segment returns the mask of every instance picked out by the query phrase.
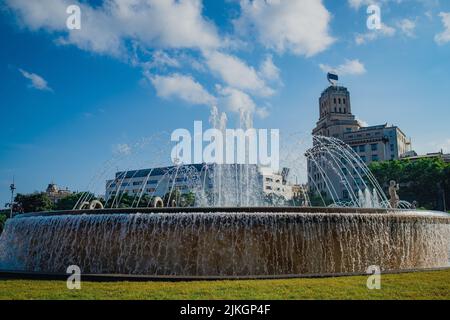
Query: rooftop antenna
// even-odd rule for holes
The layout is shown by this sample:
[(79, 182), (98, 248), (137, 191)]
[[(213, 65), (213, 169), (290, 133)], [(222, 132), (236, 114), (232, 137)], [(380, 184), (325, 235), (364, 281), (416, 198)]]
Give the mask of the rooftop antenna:
[(339, 79), (337, 72), (333, 71), (331, 71), (327, 73), (327, 79), (330, 83), (332, 86), (336, 86), (337, 82)]

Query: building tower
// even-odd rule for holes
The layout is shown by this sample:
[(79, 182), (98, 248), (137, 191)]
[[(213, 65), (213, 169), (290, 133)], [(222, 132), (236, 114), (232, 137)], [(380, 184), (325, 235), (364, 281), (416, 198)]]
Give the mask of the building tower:
[(313, 130), (312, 134), (316, 135), (339, 138), (343, 141), (344, 133), (360, 130), (360, 126), (354, 115), (351, 112), (351, 105), (350, 94), (347, 88), (333, 84), (323, 91), (319, 100), (319, 108), (320, 116), (315, 128)]

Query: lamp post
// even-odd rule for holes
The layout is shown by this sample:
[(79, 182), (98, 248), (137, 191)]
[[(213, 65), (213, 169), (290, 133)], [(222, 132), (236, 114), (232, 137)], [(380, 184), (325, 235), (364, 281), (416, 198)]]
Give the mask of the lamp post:
[(14, 199), (14, 193), (16, 189), (14, 181), (14, 177), (13, 179), (13, 183), (10, 186), (11, 195), (10, 208), (10, 218), (14, 217), (13, 216)]

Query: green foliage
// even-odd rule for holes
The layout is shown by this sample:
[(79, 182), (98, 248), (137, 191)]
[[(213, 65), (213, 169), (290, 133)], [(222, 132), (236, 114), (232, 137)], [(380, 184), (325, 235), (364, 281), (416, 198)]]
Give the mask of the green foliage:
[(35, 193), (26, 195), (22, 194), (16, 194), (15, 201), (20, 209), (21, 212), (33, 212), (50, 211), (54, 209), (54, 205), (52, 201), (47, 194), (42, 192), (43, 193)]
[(450, 164), (446, 163), (440, 159), (436, 158), (431, 158), (427, 159), (420, 159), (415, 161), (407, 160), (400, 160), (380, 162), (373, 162), (368, 166), (387, 194), (390, 179), (400, 184), (400, 189), (398, 193), (401, 199), (411, 202), (418, 201), (419, 205), (427, 209), (444, 210), (444, 193), (447, 207), (450, 205)]
[(288, 205), (285, 198), (282, 196), (278, 195), (274, 193), (268, 193), (270, 194), (266, 194), (264, 198), (266, 204), (270, 206), (283, 206)]
[(141, 207), (148, 207), (150, 204), (153, 198), (149, 195), (145, 194), (143, 194), (139, 202), (139, 197), (138, 195), (134, 201), (134, 206)]
[(312, 192), (310, 192), (309, 195), (310, 206), (315, 207), (319, 206), (320, 207), (325, 207), (333, 203), (333, 202), (331, 199), (327, 198), (325, 194), (321, 194), (323, 195), (321, 197), (319, 194)]
[(165, 206), (168, 207), (172, 206), (172, 202), (174, 202), (177, 204), (174, 206), (180, 206), (181, 200), (181, 193), (178, 188), (176, 188), (170, 192), (168, 192), (164, 195), (163, 200)]
[[(139, 196), (137, 195), (130, 195), (127, 193), (123, 194), (119, 194), (115, 199), (113, 197), (107, 201), (106, 207), (117, 207), (122, 208), (141, 207), (149, 207), (154, 197), (147, 194), (143, 194), (138, 204)], [(195, 193), (191, 192), (183, 194), (177, 189), (175, 189), (171, 192), (167, 192), (163, 197), (164, 206), (170, 206), (170, 203), (175, 199), (177, 206), (186, 207), (195, 205)]]
[[(80, 192), (78, 193), (74, 193), (67, 196), (59, 200), (56, 205), (56, 210), (72, 210), (77, 203), (80, 198), (86, 194), (81, 192)], [(94, 194), (92, 194), (86, 195), (85, 199), (95, 199)]]
[(195, 193), (191, 192), (184, 194), (181, 195), (181, 205), (179, 206), (187, 207), (191, 207), (195, 205), (195, 197), (196, 199)]
[[(106, 204), (106, 207), (128, 208), (132, 207), (133, 201), (137, 203), (138, 197), (132, 196), (127, 193), (121, 193), (116, 196), (112, 196), (108, 201)], [(141, 198), (141, 204), (144, 202)]]
[(2, 232), (7, 219), (7, 215), (5, 214), (0, 214), (0, 235)]

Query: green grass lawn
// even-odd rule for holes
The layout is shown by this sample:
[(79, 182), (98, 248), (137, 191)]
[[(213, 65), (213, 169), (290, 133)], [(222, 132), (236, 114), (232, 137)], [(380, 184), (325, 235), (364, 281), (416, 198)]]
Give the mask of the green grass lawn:
[(65, 281), (17, 280), (0, 280), (0, 299), (445, 299), (450, 300), (450, 270), (439, 271), (381, 275), (381, 290), (369, 290), (366, 286), (367, 277), (363, 276), (311, 279), (264, 280), (212, 281), (180, 282), (82, 282), (82, 290), (68, 290)]

